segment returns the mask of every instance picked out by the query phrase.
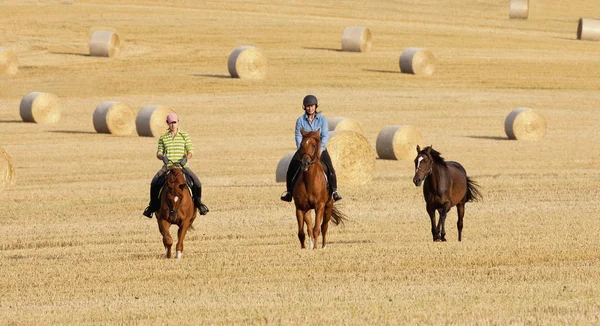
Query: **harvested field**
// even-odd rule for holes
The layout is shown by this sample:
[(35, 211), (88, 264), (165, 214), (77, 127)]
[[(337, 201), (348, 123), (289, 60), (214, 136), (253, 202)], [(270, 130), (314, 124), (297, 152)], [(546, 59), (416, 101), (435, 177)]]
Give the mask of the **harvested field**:
[[(0, 316), (5, 324), (507, 324), (587, 325), (600, 323), (600, 114), (599, 109), (600, 43), (577, 40), (577, 24), (580, 17), (600, 17), (599, 2), (531, 1), (527, 20), (508, 18), (509, 1), (338, 1), (289, 1), (5, 0), (0, 2), (2, 17), (1, 47), (10, 48), (19, 58), (19, 73), (0, 79), (0, 145), (11, 158), (18, 181), (0, 192)], [(421, 189), (413, 187), (413, 161), (376, 160), (374, 179), (364, 185), (340, 184), (340, 209), (350, 217), (345, 226), (329, 226), (327, 250), (300, 250), (293, 205), (278, 200), (285, 187), (274, 179), (278, 161), (294, 148), (294, 125), (306, 93), (319, 97), (319, 110), (326, 115), (351, 117), (359, 121), (373, 149), (379, 130), (388, 125), (413, 125), (445, 159), (459, 161), (480, 185), (485, 200), (466, 205), (462, 243), (457, 241), (455, 208), (448, 214), (446, 243), (433, 243)], [(143, 217), (151, 178), (161, 166), (155, 155), (157, 138), (98, 134), (91, 118), (97, 105), (107, 99), (127, 103), (136, 109), (154, 102), (174, 109), (194, 143), (195, 153), (189, 164), (200, 178), (210, 214), (196, 218), (195, 230), (187, 234), (183, 260), (165, 260), (156, 220)], [(226, 61), (232, 50), (241, 44), (259, 47), (269, 61), (268, 74), (261, 81), (230, 78)], [(537, 109), (547, 121), (547, 134), (539, 141), (509, 140), (504, 131), (505, 116), (518, 106)], [(61, 98), (61, 120), (54, 124), (23, 123), (18, 112), (21, 98), (31, 91), (49, 92)], [(436, 55), (435, 75), (425, 77), (399, 73), (398, 58), (402, 48), (425, 47)], [(89, 31), (106, 28), (119, 31), (120, 55), (111, 58), (89, 56)], [(370, 53), (341, 52), (340, 33), (347, 26), (368, 26), (374, 37)]]

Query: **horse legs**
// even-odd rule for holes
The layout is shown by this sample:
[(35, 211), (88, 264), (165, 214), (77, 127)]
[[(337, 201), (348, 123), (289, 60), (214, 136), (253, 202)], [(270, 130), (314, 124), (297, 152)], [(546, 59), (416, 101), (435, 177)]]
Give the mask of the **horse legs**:
[(315, 221), (313, 229), (314, 247), (314, 249), (317, 249), (317, 240), (319, 236), (321, 230), (321, 226), (323, 222), (324, 212), (324, 205), (320, 205), (320, 206), (315, 207)]
[(445, 231), (445, 221), (447, 214), (451, 207), (451, 205), (449, 202), (444, 205), (444, 207), (438, 210), (440, 215), (438, 223), (438, 229), (440, 232), (439, 241), (443, 241), (444, 242), (446, 241), (445, 236), (446, 232)]
[(332, 214), (332, 212), (333, 204), (332, 204), (325, 206), (324, 217), (323, 221), (321, 225), (322, 241), (322, 249), (326, 249), (326, 235), (328, 228), (328, 224), (331, 218)]
[(458, 203), (456, 206), (458, 214), (457, 228), (458, 230), (458, 241), (460, 242), (462, 237), (463, 221), (464, 214), (465, 208), (465, 204), (463, 203)]
[(309, 249), (313, 249), (314, 248), (316, 244), (313, 232), (313, 226), (311, 214), (311, 210), (309, 210), (304, 213), (304, 223), (305, 223), (307, 227), (307, 231), (309, 235)]
[(160, 232), (163, 238), (163, 244), (165, 248), (165, 254), (164, 258), (171, 258), (171, 249), (173, 242), (173, 240), (170, 234), (169, 229), (171, 224), (167, 221), (162, 219), (157, 218), (159, 229)]
[(299, 209), (296, 209), (296, 214), (298, 226), (298, 237), (301, 245), (301, 249), (305, 249), (305, 241), (304, 222), (304, 212)]
[(428, 204), (426, 208), (431, 222), (431, 232), (433, 237), (433, 241), (437, 241), (439, 237), (439, 234), (438, 229), (435, 222), (435, 210), (432, 205), (430, 205)]
[(183, 242), (188, 229), (190, 225), (189, 222), (183, 222), (179, 228), (178, 231), (178, 241), (176, 247), (176, 253), (175, 258), (177, 259), (181, 259), (183, 254)]

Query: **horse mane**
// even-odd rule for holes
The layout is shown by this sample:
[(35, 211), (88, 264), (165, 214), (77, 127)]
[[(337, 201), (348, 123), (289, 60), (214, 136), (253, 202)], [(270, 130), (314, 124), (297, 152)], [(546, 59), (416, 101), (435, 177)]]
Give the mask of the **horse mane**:
[(434, 162), (441, 165), (446, 165), (446, 161), (445, 160), (441, 155), (441, 153), (435, 150), (430, 146), (427, 147), (422, 150), (425, 152), (429, 149), (430, 149), (429, 153), (431, 156)]

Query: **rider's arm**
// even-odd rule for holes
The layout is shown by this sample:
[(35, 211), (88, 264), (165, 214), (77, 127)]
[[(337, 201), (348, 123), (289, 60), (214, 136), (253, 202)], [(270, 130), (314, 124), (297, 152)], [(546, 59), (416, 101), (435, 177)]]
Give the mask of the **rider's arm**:
[(301, 126), (301, 121), (302, 117), (301, 117), (297, 119), (295, 129), (295, 138), (297, 149), (299, 149), (302, 141)]
[(162, 140), (162, 138), (163, 137), (159, 138), (157, 151), (156, 156), (159, 160), (163, 160), (164, 144)]
[(320, 131), (321, 145), (321, 152), (325, 150), (329, 139), (329, 131), (328, 122), (325, 116), (321, 114), (321, 121), (322, 119)]

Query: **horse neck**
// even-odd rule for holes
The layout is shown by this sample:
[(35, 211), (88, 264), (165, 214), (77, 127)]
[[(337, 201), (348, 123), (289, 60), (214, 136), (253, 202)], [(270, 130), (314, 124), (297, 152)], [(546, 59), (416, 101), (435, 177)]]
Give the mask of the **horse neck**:
[(305, 171), (303, 171), (304, 177), (305, 175), (304, 181), (307, 185), (311, 184), (314, 180), (314, 182), (319, 182), (317, 181), (319, 177), (319, 176), (324, 175), (324, 171), (322, 166), (321, 165), (320, 161), (320, 157), (315, 160), (315, 162)]
[(448, 172), (447, 167), (443, 164), (438, 163), (434, 161), (432, 164), (432, 171), (429, 177), (427, 177), (426, 181), (432, 185), (432, 186), (436, 187), (445, 180), (446, 180), (447, 172)]

